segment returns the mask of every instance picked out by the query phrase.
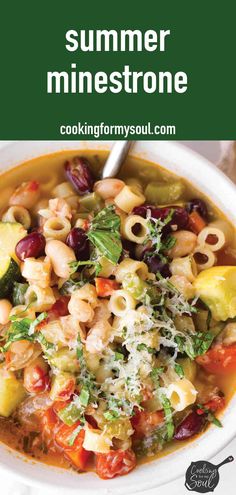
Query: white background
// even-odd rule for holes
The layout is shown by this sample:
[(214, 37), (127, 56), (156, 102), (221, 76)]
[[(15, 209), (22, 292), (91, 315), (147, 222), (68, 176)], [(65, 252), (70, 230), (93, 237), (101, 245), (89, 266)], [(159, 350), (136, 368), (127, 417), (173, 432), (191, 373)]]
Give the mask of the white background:
[[(215, 490), (216, 495), (235, 495), (236, 475), (236, 438), (211, 461), (216, 464), (220, 463), (224, 459), (230, 455), (234, 455), (235, 459), (234, 463), (227, 464), (220, 469), (220, 480), (219, 484)], [(75, 492), (69, 492), (56, 490), (56, 492), (53, 490), (38, 489), (27, 486), (14, 480), (11, 475), (6, 474), (0, 466), (0, 495), (57, 495), (70, 495)], [(185, 141), (184, 144), (199, 152), (213, 162), (218, 164), (221, 154), (222, 144), (218, 141)], [(184, 484), (184, 477), (183, 477), (164, 486), (144, 493), (146, 495), (186, 495), (189, 493)], [(1, 147), (9, 143), (6, 141), (0, 141), (0, 147)], [(197, 460), (199, 459), (189, 459), (189, 463)], [(78, 492), (76, 492), (79, 495), (79, 481), (78, 484)]]

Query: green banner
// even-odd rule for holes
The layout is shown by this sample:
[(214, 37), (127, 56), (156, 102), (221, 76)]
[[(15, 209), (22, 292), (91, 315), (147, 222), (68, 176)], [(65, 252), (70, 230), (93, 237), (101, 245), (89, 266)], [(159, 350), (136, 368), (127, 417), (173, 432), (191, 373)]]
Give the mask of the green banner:
[(223, 3), (208, 1), (147, 1), (142, 3), (132, 0), (116, 2), (109, 1), (87, 2), (72, 0), (65, 2), (52, 1), (34, 2), (26, 0), (21, 2), (7, 2), (2, 6), (0, 35), (1, 43), (1, 67), (0, 88), (1, 106), (0, 139), (137, 139), (236, 139), (235, 96), (236, 80), (235, 57), (235, 3), (228, 1)]

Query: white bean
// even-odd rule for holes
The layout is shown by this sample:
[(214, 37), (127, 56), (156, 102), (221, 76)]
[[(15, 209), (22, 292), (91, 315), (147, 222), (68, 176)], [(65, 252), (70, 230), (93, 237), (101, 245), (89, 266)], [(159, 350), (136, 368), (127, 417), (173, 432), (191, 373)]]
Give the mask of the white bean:
[(47, 242), (45, 250), (47, 255), (50, 259), (55, 273), (57, 276), (65, 279), (69, 278), (71, 270), (69, 264), (70, 263), (77, 260), (73, 250), (64, 243), (58, 240), (51, 240)]
[(170, 258), (174, 258), (186, 256), (192, 253), (194, 250), (196, 246), (197, 242), (197, 236), (193, 233), (189, 231), (183, 230), (179, 230), (181, 231), (174, 232), (171, 237), (174, 237), (176, 241), (174, 246), (168, 251), (168, 254)]
[(12, 307), (12, 304), (6, 299), (1, 299), (0, 302), (0, 324), (4, 325), (8, 323), (9, 322), (9, 318)]
[(125, 185), (125, 183), (121, 180), (113, 178), (108, 178), (99, 181), (95, 183), (94, 187), (94, 191), (98, 193), (100, 197), (101, 197), (105, 200), (110, 198), (114, 198), (121, 191)]

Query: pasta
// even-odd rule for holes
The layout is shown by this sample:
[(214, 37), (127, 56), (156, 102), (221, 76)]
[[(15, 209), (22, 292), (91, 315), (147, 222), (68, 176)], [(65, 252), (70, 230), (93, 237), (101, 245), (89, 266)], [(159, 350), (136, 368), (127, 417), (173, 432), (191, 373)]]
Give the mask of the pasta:
[(22, 224), (25, 229), (29, 229), (29, 228), (31, 224), (31, 218), (29, 213), (27, 209), (22, 206), (12, 206), (3, 214), (2, 219), (3, 222), (17, 222), (21, 224)]
[(134, 192), (131, 187), (127, 186), (124, 186), (120, 192), (115, 198), (114, 202), (119, 208), (127, 213), (130, 213), (134, 208), (135, 207), (141, 205), (145, 202), (145, 196), (140, 192), (139, 192), (136, 188)]
[(110, 298), (109, 304), (109, 308), (112, 313), (116, 316), (122, 316), (126, 314), (129, 310), (134, 309), (136, 305), (136, 301), (135, 300), (127, 291), (123, 290), (118, 290), (114, 291)]
[(126, 258), (120, 263), (115, 272), (115, 275), (117, 282), (121, 283), (127, 274), (135, 274), (139, 276), (142, 280), (146, 279), (148, 275), (148, 269), (147, 265), (143, 262), (130, 259), (131, 258)]
[(149, 231), (146, 218), (144, 219), (138, 215), (131, 215), (124, 219), (124, 220), (121, 225), (121, 231), (124, 237), (129, 240), (138, 244), (143, 244), (148, 235)]
[(212, 267), (216, 262), (216, 257), (213, 251), (207, 247), (205, 246), (198, 246), (195, 250), (193, 256), (197, 266), (197, 268), (199, 271), (207, 269)]
[(222, 220), (219, 220), (211, 223), (200, 232), (198, 236), (198, 242), (200, 246), (204, 246), (208, 247), (211, 251), (216, 252), (221, 249), (231, 241), (233, 240), (233, 234), (232, 229), (227, 223)]
[(175, 411), (183, 411), (187, 407), (195, 402), (197, 394), (197, 392), (192, 383), (188, 379), (183, 378), (182, 380), (178, 380), (175, 382), (169, 385), (167, 390), (167, 394), (166, 394), (170, 401), (171, 405)]
[(65, 241), (65, 240), (71, 229), (71, 225), (69, 221), (65, 218), (53, 217), (51, 217), (44, 223), (43, 230), (45, 237), (49, 239), (53, 239), (61, 241)]
[(50, 285), (51, 275), (51, 264), (49, 258), (45, 257), (46, 258), (33, 259), (35, 258), (26, 258), (21, 267), (21, 272), (23, 277), (27, 279), (29, 283), (38, 285), (40, 287), (45, 288)]
[(26, 292), (25, 296), (25, 300), (27, 305), (30, 305), (33, 310), (38, 312), (41, 311), (47, 311), (54, 304), (56, 300), (54, 296), (53, 290), (49, 287), (45, 288), (43, 288), (37, 285), (30, 285)]

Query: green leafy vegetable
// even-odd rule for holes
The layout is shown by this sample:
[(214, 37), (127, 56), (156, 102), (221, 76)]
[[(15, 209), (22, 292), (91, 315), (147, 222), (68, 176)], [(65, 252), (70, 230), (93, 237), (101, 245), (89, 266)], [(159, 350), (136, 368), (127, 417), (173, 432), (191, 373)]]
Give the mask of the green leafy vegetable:
[(35, 334), (35, 329), (39, 323), (43, 321), (47, 317), (47, 313), (41, 313), (34, 321), (28, 318), (24, 318), (18, 321), (16, 320), (12, 322), (6, 337), (6, 342), (2, 349), (2, 352), (6, 352), (10, 346), (12, 342), (15, 342), (20, 340), (39, 341), (41, 337), (39, 337), (40, 332)]
[(163, 410), (164, 408), (165, 421), (167, 436), (167, 440), (169, 441), (173, 438), (174, 432), (174, 424), (172, 414), (172, 408), (169, 400), (164, 396), (162, 396), (161, 401), (162, 399)]
[(176, 373), (178, 374), (180, 378), (183, 378), (184, 376), (184, 372), (183, 368), (179, 363), (175, 363), (175, 364), (174, 368)]
[(175, 340), (178, 346), (179, 352), (187, 354), (189, 358), (193, 360), (198, 356), (204, 354), (208, 350), (212, 343), (214, 339), (214, 335), (209, 332), (199, 332), (195, 333), (189, 334), (186, 337), (182, 336), (175, 336)]
[(73, 432), (70, 437), (68, 443), (69, 446), (73, 446), (74, 443), (78, 435), (83, 428), (83, 427), (82, 423), (81, 425), (78, 425)]
[(90, 228), (87, 235), (91, 243), (93, 244), (100, 254), (104, 256), (113, 263), (116, 264), (118, 263), (122, 250), (122, 246), (120, 234), (120, 218), (115, 212), (114, 206), (110, 205), (99, 212), (90, 224)]

